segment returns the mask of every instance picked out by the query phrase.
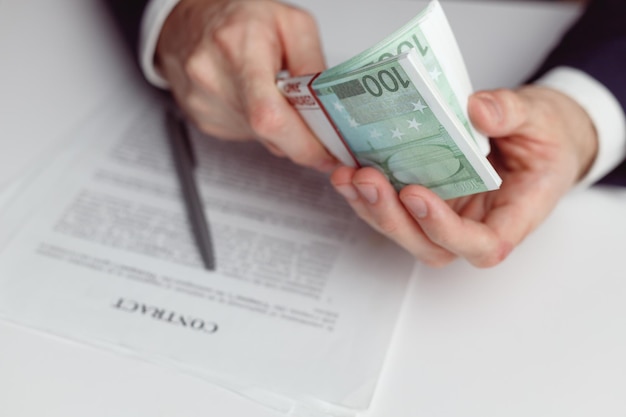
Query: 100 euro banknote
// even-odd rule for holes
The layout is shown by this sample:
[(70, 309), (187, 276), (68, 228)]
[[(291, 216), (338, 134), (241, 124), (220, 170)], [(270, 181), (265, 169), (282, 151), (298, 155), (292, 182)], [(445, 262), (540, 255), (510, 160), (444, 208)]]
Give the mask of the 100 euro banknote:
[(474, 130), (469, 122), (466, 111), (467, 99), (472, 90), (460, 52), (439, 3), (435, 0), (410, 22), (382, 42), (347, 61), (321, 73), (298, 77), (279, 79), (278, 86), (325, 146), (345, 164), (353, 166), (374, 166), (384, 173), (397, 190), (408, 184), (420, 184), (429, 188), (445, 199), (496, 189), (502, 181), (485, 157), (489, 150), (487, 139)]

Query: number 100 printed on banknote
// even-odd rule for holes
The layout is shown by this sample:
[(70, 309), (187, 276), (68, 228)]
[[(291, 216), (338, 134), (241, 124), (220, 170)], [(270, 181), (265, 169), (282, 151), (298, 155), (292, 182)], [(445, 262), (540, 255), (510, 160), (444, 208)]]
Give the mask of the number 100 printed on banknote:
[(433, 0), (427, 7), (407, 24), (383, 41), (349, 60), (318, 74), (278, 79), (278, 86), (325, 146), (346, 165), (375, 167), (382, 171), (397, 190), (408, 184), (419, 184), (427, 187), (445, 199), (497, 189), (502, 181), (486, 158), (489, 148), (488, 140), (473, 129), (466, 114), (467, 101), (472, 89), (463, 60), (449, 25), (437, 0)]

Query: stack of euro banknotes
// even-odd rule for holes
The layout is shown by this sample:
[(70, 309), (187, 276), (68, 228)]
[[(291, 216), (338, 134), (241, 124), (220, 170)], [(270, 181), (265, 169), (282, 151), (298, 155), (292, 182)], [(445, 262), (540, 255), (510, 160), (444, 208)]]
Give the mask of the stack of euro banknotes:
[(281, 76), (278, 80), (278, 87), (330, 152), (346, 165), (361, 167), (370, 166), (379, 169), (398, 190), (409, 184), (421, 184), (445, 199), (498, 189), (501, 179), (486, 157), (490, 150), (488, 139), (475, 130), (468, 119), (467, 104), (472, 87), (462, 55), (448, 21), (439, 2), (433, 0), (408, 23), (374, 46), (338, 65), (319, 73), (296, 77)]

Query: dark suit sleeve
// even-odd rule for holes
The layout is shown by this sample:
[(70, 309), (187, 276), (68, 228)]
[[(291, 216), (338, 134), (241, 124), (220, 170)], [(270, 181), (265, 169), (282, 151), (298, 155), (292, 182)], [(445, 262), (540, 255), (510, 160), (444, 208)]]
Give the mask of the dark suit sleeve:
[[(617, 99), (626, 115), (626, 0), (591, 0), (586, 9), (577, 22), (565, 34), (559, 45), (552, 51), (538, 71), (537, 76), (557, 66), (569, 66), (582, 70), (607, 87)], [(626, 186), (626, 160), (614, 171), (604, 178), (600, 182)]]
[(130, 50), (137, 60), (139, 34), (142, 16), (145, 8), (149, 0), (102, 0), (104, 4), (108, 9), (115, 23), (119, 29)]

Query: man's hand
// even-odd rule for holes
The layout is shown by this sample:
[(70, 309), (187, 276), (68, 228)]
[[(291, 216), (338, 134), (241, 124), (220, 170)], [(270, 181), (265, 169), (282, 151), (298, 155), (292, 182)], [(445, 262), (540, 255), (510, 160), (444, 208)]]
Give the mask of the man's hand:
[(475, 93), (469, 100), (469, 116), (477, 129), (492, 138), (492, 151), (489, 158), (503, 180), (501, 188), (495, 191), (444, 201), (423, 186), (409, 185), (398, 194), (380, 172), (372, 168), (359, 169), (340, 167), (332, 175), (331, 180), (336, 189), (346, 198), (358, 215), (373, 227), (395, 241), (416, 257), (431, 266), (443, 266), (457, 257), (465, 258), (475, 266), (486, 267), (498, 264), (533, 230), (549, 215), (559, 200), (589, 170), (597, 151), (597, 138), (594, 126), (586, 112), (574, 101), (559, 92), (541, 86), (526, 86), (516, 91), (502, 90)]
[(279, 71), (287, 70), (294, 76), (322, 71), (325, 65), (316, 24), (313, 18), (302, 10), (271, 0), (182, 0), (174, 9), (165, 23), (157, 45), (156, 66), (168, 81), (175, 99), (193, 122), (203, 131), (223, 139), (240, 140), (257, 139), (275, 154), (288, 157), (296, 163), (329, 172), (337, 163), (314, 136), (297, 113), (282, 96), (276, 86), (275, 78)]

